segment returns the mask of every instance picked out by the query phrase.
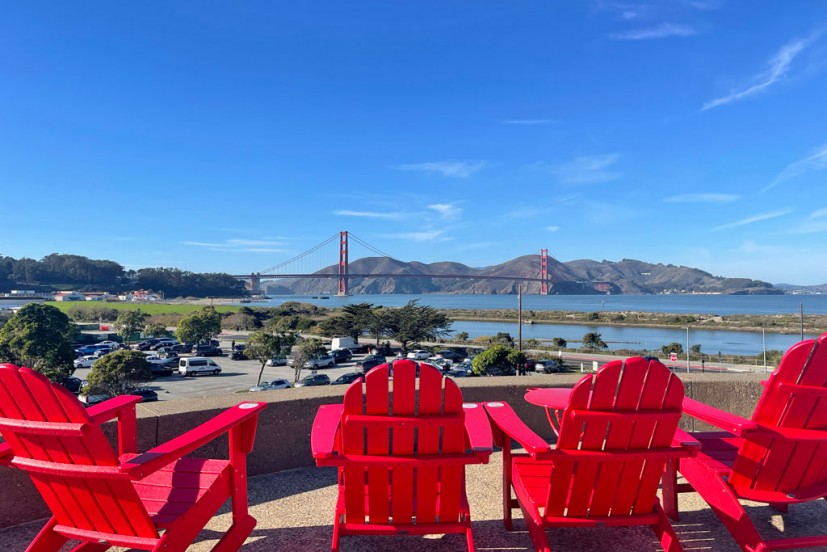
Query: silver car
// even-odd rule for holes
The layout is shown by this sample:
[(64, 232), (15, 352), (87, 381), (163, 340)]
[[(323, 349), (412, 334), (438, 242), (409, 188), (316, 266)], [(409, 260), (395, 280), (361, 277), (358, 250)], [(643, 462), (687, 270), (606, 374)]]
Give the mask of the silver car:
[(259, 384), (249, 389), (250, 392), (266, 391), (270, 390), (283, 389), (287, 389), (292, 387), (291, 383), (285, 379), (277, 379), (275, 380), (267, 381), (263, 381)]

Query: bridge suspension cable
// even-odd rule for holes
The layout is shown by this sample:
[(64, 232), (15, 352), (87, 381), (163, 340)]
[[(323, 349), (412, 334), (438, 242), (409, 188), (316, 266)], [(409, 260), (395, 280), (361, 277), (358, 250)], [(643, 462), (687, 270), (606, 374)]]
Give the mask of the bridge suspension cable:
[(263, 274), (268, 274), (273, 272), (289, 264), (299, 260), (323, 247), (339, 237), (339, 234), (335, 234), (325, 241), (302, 253), (290, 259), (279, 264), (262, 271)]
[(375, 253), (383, 257), (387, 257), (393, 259), (395, 258), (392, 255), (388, 254), (369, 244), (363, 240), (352, 233), (349, 232), (348, 234), (351, 239), (353, 239), (366, 248)]

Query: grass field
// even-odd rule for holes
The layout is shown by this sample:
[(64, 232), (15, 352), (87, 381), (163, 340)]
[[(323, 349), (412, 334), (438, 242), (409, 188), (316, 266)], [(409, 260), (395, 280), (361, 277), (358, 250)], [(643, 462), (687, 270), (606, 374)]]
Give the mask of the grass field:
[[(72, 309), (88, 309), (101, 308), (112, 309), (120, 311), (131, 311), (140, 309), (141, 311), (150, 315), (175, 314), (187, 315), (193, 312), (200, 311), (205, 305), (191, 304), (161, 304), (147, 303), (143, 304), (127, 303), (79, 302), (50, 301), (45, 303), (59, 309), (65, 313)], [(218, 305), (214, 307), (218, 312), (225, 313), (229, 312), (232, 313), (239, 311), (242, 306), (230, 305)]]

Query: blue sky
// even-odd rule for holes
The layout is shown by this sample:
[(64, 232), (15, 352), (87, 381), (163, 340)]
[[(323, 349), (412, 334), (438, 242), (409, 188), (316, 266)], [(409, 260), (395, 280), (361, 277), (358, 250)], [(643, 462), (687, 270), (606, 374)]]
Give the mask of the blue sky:
[[(247, 273), (272, 267), (345, 230), (401, 260), (456, 261), (480, 268), (546, 248), (557, 260), (630, 258), (698, 267), (717, 275), (802, 284), (827, 283), (827, 203), (821, 199), (827, 174), (827, 3), (755, 3), (718, 0), (635, 2), (379, 1), (349, 2), (73, 2), (5, 3), (0, 20), (0, 208), (3, 222), (0, 255), (39, 258), (56, 251), (118, 261), (126, 267), (173, 266), (189, 270)], [(336, 264), (335, 243), (318, 263)]]

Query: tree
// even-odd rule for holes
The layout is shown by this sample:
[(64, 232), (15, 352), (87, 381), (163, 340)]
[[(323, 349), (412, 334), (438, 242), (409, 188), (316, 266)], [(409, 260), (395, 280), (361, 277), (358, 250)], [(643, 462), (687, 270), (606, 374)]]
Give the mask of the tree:
[(491, 340), (492, 345), (504, 345), (510, 347), (514, 347), (514, 340), (509, 332), (498, 332)]
[(566, 348), (567, 346), (567, 340), (563, 338), (558, 337), (554, 337), (552, 341), (552, 342), (555, 347), (562, 348)]
[(504, 345), (495, 345), (475, 356), (472, 362), (472, 369), (474, 373), (481, 376), (488, 375), (492, 376), (499, 375), (510, 375), (513, 371), (515, 367), (512, 361), (512, 354), (515, 350)]
[(684, 350), (682, 344), (678, 342), (673, 342), (668, 345), (661, 346), (661, 350), (663, 354), (668, 355), (672, 353), (675, 353), (679, 355), (683, 354)]
[(145, 319), (149, 316), (138, 309), (131, 311), (124, 311), (118, 316), (114, 324), (117, 329), (119, 335), (128, 343), (133, 335), (143, 330), (145, 323)]
[(696, 355), (700, 355), (702, 346), (701, 344), (693, 344), (690, 348), (690, 352)]
[(113, 396), (125, 394), (151, 380), (152, 376), (149, 364), (144, 354), (138, 351), (120, 350), (105, 355), (95, 362), (87, 378), (88, 384), (87, 393), (96, 393), (101, 392)]
[(159, 337), (163, 337), (169, 335), (169, 333), (164, 325), (160, 323), (156, 322), (152, 322), (145, 325), (143, 330), (144, 336)]
[(416, 300), (411, 300), (403, 308), (389, 309), (387, 313), (388, 327), (388, 335), (401, 344), (403, 350), (407, 350), (408, 344), (424, 341), (434, 341), (451, 333), (450, 326), (452, 322), (446, 315), (429, 306), (419, 306)]
[(277, 356), (286, 355), (297, 341), (295, 333), (272, 333), (262, 330), (251, 333), (247, 342), (244, 352), (247, 357), (261, 363), (257, 384), (260, 384), (267, 361)]
[(318, 325), (323, 336), (330, 337), (348, 336), (353, 338), (358, 343), (360, 336), (369, 331), (375, 335), (378, 342), (386, 328), (383, 318), (378, 312), (378, 308), (369, 303), (360, 303), (343, 307), (341, 315), (330, 317)]
[(55, 307), (36, 303), (29, 303), (20, 309), (0, 330), (0, 362), (8, 362), (22, 366), (26, 366), (42, 373), (52, 381), (63, 382), (74, 370), (73, 362), (76, 357), (72, 344), (79, 332), (65, 314)]
[(321, 341), (317, 339), (308, 339), (293, 348), (293, 367), (295, 375), (294, 382), (296, 382), (300, 379), (302, 370), (305, 364), (314, 358), (325, 354), (326, 350)]
[(590, 332), (585, 334), (582, 340), (582, 344), (584, 348), (595, 349), (605, 349), (609, 346), (603, 341), (600, 333), (594, 332)]
[(462, 343), (466, 342), (469, 338), (469, 336), (468, 332), (458, 332), (454, 337), (456, 340)]
[(188, 343), (197, 343), (210, 340), (221, 332), (221, 314), (216, 311), (214, 307), (208, 306), (193, 314), (182, 319), (178, 324), (176, 334), (180, 341)]

